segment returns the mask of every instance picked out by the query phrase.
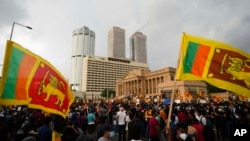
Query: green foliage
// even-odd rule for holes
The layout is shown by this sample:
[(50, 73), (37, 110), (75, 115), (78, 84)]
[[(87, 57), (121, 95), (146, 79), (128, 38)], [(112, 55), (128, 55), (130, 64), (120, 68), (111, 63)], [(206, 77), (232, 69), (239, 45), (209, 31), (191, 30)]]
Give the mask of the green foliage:
[(101, 93), (101, 97), (107, 97), (107, 94), (109, 98), (113, 96), (114, 98), (115, 94), (115, 91), (113, 89), (105, 88)]

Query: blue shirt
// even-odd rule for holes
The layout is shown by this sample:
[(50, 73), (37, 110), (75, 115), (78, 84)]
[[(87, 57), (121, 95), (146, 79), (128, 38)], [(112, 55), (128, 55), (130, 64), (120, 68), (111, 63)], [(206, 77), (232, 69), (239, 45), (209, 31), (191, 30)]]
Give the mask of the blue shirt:
[(93, 113), (89, 113), (87, 116), (89, 126), (91, 124), (95, 124), (95, 115)]
[(38, 141), (51, 141), (52, 139), (52, 131), (49, 126), (45, 125), (43, 125), (43, 126), (39, 128), (38, 133)]

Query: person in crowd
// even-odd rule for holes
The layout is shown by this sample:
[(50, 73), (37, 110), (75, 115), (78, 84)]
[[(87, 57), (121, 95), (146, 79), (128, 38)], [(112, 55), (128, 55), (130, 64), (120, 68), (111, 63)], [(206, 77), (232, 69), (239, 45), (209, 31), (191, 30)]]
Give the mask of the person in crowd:
[(187, 132), (189, 137), (191, 137), (193, 141), (197, 141), (197, 135), (198, 137), (197, 131), (194, 127), (189, 124), (188, 125)]
[(106, 125), (103, 130), (103, 136), (98, 139), (98, 141), (111, 141), (111, 139), (114, 135), (114, 131), (113, 133), (112, 128), (110, 125)]
[(75, 141), (78, 136), (79, 136), (79, 132), (76, 130), (78, 129), (76, 129), (71, 125), (66, 125), (68, 126), (64, 127), (63, 132), (61, 138), (62, 141)]
[(202, 114), (204, 114), (204, 110), (198, 109), (200, 110), (196, 110), (195, 112), (195, 116), (198, 121), (199, 119), (199, 121), (203, 127), (203, 130), (202, 130), (204, 137), (205, 141), (215, 141), (215, 135), (213, 130), (213, 126), (211, 121)]
[(20, 129), (19, 128), (16, 134), (16, 141), (21, 141), (26, 137), (29, 135), (29, 130), (30, 128), (29, 123), (24, 122), (21, 126)]
[(82, 134), (83, 132), (81, 128), (80, 127), (79, 122), (75, 121), (73, 126), (77, 131), (79, 134)]
[(177, 112), (178, 122), (185, 122), (186, 118), (186, 115), (183, 108), (179, 107), (181, 108), (178, 108), (178, 114)]
[(157, 114), (157, 110), (155, 109), (154, 108), (151, 112), (152, 117), (149, 119), (149, 137), (151, 141), (160, 141), (160, 127), (158, 122), (156, 118)]
[(126, 114), (123, 107), (120, 107), (119, 111), (120, 109), (119, 113), (118, 111), (116, 117), (118, 124), (119, 139), (119, 141), (121, 141), (121, 137), (123, 137), (123, 141), (125, 141), (126, 137), (125, 132), (126, 116)]
[(96, 118), (94, 112), (94, 110), (90, 110), (90, 111), (87, 116), (88, 124), (88, 130), (90, 134), (93, 134), (95, 130), (95, 122)]
[(50, 117), (45, 117), (44, 121), (44, 125), (39, 128), (38, 131), (38, 141), (51, 141), (52, 139), (52, 131), (50, 127), (50, 123), (52, 122), (52, 118)]
[(97, 141), (98, 138), (97, 137), (95, 134), (90, 134), (88, 131), (88, 124), (82, 124), (81, 128), (83, 132), (83, 133), (79, 135), (75, 141)]
[(170, 121), (169, 126), (170, 126), (168, 130), (168, 128), (164, 129), (166, 130), (166, 134), (169, 136), (167, 138), (170, 140), (172, 140), (175, 135), (176, 137), (177, 131), (177, 125), (175, 119), (176, 121), (176, 116), (177, 115), (173, 114), (169, 117), (171, 118)]
[(218, 140), (222, 139), (222, 141), (225, 141), (227, 137), (227, 130), (228, 132), (227, 125), (227, 121), (228, 117), (227, 117), (225, 109), (223, 107), (219, 106), (220, 107), (216, 108), (214, 116), (214, 122), (216, 130), (216, 136)]
[(96, 135), (97, 139), (98, 139), (103, 136), (104, 132), (103, 130), (106, 124), (105, 123), (105, 118), (103, 117), (99, 117), (97, 121), (96, 131), (95, 129), (96, 133)]
[(188, 127), (187, 124), (186, 124), (183, 122), (179, 123), (177, 125), (177, 131), (176, 129), (177, 134), (171, 138), (169, 138), (169, 141), (192, 141), (192, 138), (188, 136), (187, 129), (188, 131)]
[(128, 135), (128, 124), (131, 120), (129, 116), (129, 112), (132, 112), (130, 110), (128, 111), (126, 111), (126, 119), (125, 120), (126, 124), (125, 122), (126, 126), (125, 125), (126, 138)]
[(203, 128), (199, 121), (197, 119), (193, 118), (191, 122), (191, 125), (196, 129), (197, 133), (197, 141), (205, 141), (204, 138), (202, 131), (203, 129), (201, 128)]
[(30, 134), (21, 141), (36, 141), (37, 139), (37, 135), (38, 133), (32, 130), (28, 133)]
[(152, 114), (151, 114), (152, 112), (151, 107), (150, 109), (149, 105), (145, 108), (144, 115), (146, 123), (145, 134), (146, 137), (149, 138), (149, 119), (152, 118)]
[(139, 123), (140, 125), (140, 123), (137, 118), (136, 111), (136, 109), (131, 109), (131, 111), (129, 115), (130, 119), (131, 119), (129, 123), (128, 124), (128, 141), (135, 140), (140, 140), (141, 137), (139, 136), (141, 136), (140, 131), (141, 131), (140, 127)]
[(11, 131), (7, 124), (6, 123), (5, 118), (3, 114), (0, 114), (0, 139), (3, 140), (7, 141), (11, 141)]

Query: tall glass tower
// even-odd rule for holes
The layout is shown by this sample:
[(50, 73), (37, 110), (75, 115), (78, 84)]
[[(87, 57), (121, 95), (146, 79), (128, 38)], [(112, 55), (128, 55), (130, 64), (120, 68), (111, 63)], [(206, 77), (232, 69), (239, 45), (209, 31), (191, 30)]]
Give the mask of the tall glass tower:
[(121, 58), (125, 58), (125, 30), (119, 27), (112, 27), (108, 32), (108, 57)]
[(82, 67), (84, 66), (83, 61), (83, 57), (85, 57), (87, 55), (95, 55), (95, 35), (94, 31), (90, 30), (88, 27), (84, 26), (81, 28), (79, 28), (74, 30), (72, 35), (73, 39), (72, 51), (71, 62), (70, 80), (70, 85), (72, 90), (79, 91), (83, 90), (82, 89), (82, 73), (84, 68)]
[(146, 44), (147, 38), (145, 34), (144, 36), (141, 32), (137, 32), (133, 34), (130, 38), (130, 57), (132, 61), (143, 63), (147, 63), (147, 48)]

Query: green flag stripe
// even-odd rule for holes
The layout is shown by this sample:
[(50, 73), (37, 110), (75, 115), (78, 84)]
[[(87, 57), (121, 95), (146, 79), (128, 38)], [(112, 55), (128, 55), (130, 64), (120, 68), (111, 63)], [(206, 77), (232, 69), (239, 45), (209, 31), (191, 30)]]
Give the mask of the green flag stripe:
[(185, 58), (184, 59), (184, 64), (183, 69), (184, 73), (191, 73), (193, 64), (198, 50), (199, 44), (198, 44), (194, 42), (190, 42), (189, 41), (188, 46)]
[(21, 62), (24, 55), (24, 52), (20, 51), (20, 50), (15, 48), (15, 47), (12, 48), (12, 52), (11, 54), (9, 66), (7, 76), (6, 85), (5, 85), (3, 93), (2, 98), (9, 99), (14, 99), (15, 97), (15, 90), (17, 79), (19, 68), (20, 62)]

